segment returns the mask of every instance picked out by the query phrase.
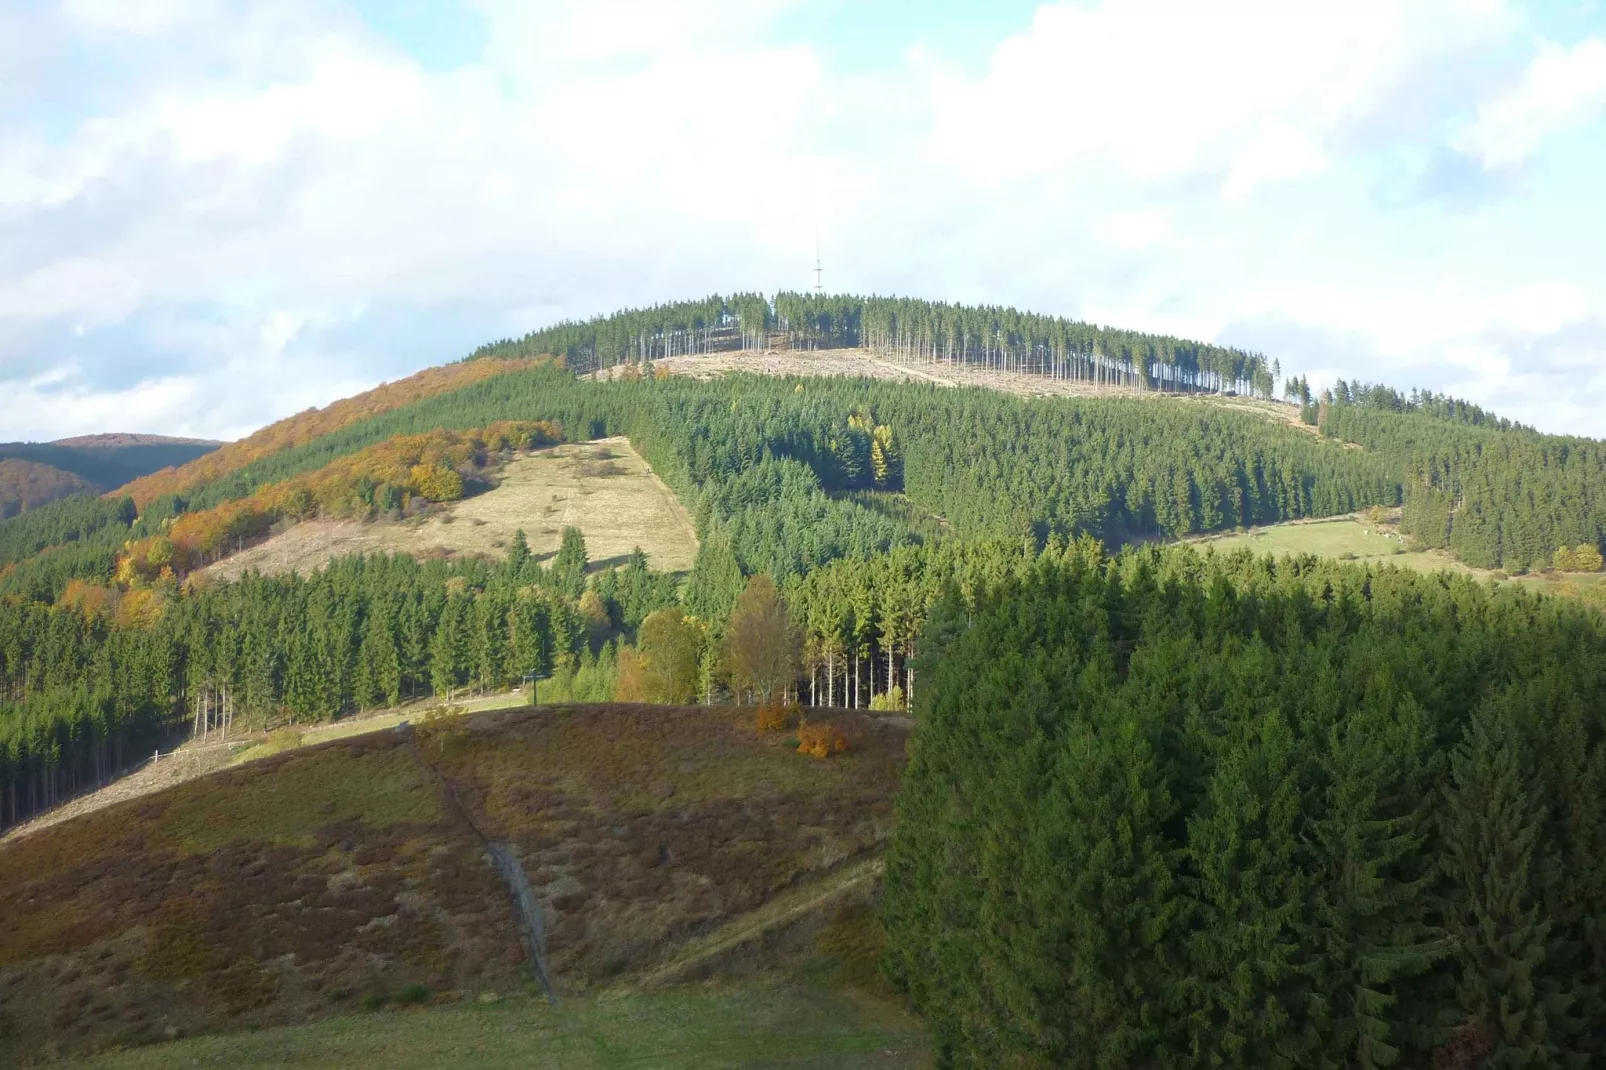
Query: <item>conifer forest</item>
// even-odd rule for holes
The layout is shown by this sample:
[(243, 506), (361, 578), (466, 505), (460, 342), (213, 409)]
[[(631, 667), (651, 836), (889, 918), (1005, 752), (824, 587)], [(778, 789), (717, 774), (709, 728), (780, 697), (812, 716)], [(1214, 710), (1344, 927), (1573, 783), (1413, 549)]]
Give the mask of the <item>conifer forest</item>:
[[(1606, 540), (1606, 443), (1540, 433), (1451, 398), (1344, 381), (1319, 394), (1261, 354), (1020, 312), (893, 298), (784, 293), (717, 296), (565, 324), (484, 346), (464, 361), (279, 426), (103, 496), (71, 496), (0, 521), (0, 827), (22, 822), (187, 737), (328, 720), (425, 697), (530, 685), (563, 700), (871, 708), (908, 714), (916, 725), (885, 868), (883, 972), (930, 1025), (941, 1066), (1592, 1066), (1606, 1060), (1606, 620), (1596, 608), (1471, 575), (1200, 550), (1179, 539), (1375, 508), (1399, 511), (1401, 533), (1476, 570), (1598, 570)], [(624, 435), (692, 515), (700, 549), (688, 575), (655, 572), (644, 554), (599, 568), (575, 528), (543, 559), (519, 536), (500, 560), (346, 556), (310, 573), (214, 580), (203, 568), (276, 531), (316, 517), (394, 524), (487, 488), (504, 461), (553, 444)], [(1086, 397), (1020, 397), (988, 389), (853, 378), (655, 375), (653, 361), (722, 351), (844, 348), (1111, 388)]]

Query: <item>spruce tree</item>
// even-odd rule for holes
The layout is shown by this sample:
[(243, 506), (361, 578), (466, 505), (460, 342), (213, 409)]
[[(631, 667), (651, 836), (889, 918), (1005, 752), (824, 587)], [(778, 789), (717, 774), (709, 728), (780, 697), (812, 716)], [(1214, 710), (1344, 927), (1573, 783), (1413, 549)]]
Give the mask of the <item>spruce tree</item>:
[(517, 581), (523, 574), (524, 568), (531, 555), (527, 538), (523, 528), (518, 528), (514, 533), (508, 549), (507, 560), (508, 573)]
[(1461, 964), (1458, 1000), (1465, 1017), (1486, 1036), (1491, 1046), (1488, 1065), (1496, 1068), (1556, 1066), (1562, 1054), (1552, 1035), (1551, 1020), (1565, 1014), (1571, 999), (1555, 985), (1546, 966), (1552, 923), (1542, 910), (1536, 886), (1540, 873), (1550, 865), (1549, 846), (1540, 840), (1545, 814), (1529, 751), (1520, 727), (1521, 710), (1509, 692), (1492, 695), (1474, 710), (1465, 739), (1454, 749), (1443, 817), (1444, 869), (1455, 890), (1448, 920)]
[(1425, 851), (1433, 802), (1430, 757), (1434, 741), (1424, 710), (1410, 695), (1393, 702), (1385, 695), (1361, 705), (1327, 733), (1319, 760), (1326, 785), (1311, 831), (1316, 882), (1309, 940), (1318, 955), (1314, 985), (1319, 1001), (1320, 1060), (1329, 1066), (1371, 1068), (1397, 1065), (1405, 1053), (1439, 1037), (1423, 1036), (1424, 1009), (1429, 997), (1427, 973), (1452, 947), (1435, 925), (1434, 865)]
[(578, 528), (570, 526), (563, 528), (560, 547), (550, 566), (551, 585), (573, 599), (579, 599), (585, 590), (587, 565), (589, 561), (584, 537)]

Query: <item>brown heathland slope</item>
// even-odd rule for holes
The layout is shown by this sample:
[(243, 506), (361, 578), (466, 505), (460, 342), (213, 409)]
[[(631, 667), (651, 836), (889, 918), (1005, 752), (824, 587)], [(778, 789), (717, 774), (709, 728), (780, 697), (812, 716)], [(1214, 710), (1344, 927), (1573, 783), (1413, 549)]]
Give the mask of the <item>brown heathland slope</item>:
[(780, 735), (756, 733), (749, 710), (614, 705), (534, 708), (476, 715), (336, 741), (256, 761), (63, 823), (0, 848), (0, 1065), (159, 1040), (172, 1035), (311, 1020), (398, 995), (519, 990), (524, 982), (520, 936), (507, 889), (486, 855), (486, 841), (507, 842), (527, 874), (545, 915), (548, 964), (558, 992), (575, 997), (683, 961), (693, 941), (776, 901), (783, 921), (802, 886), (821, 880), (831, 903), (845, 871), (874, 857), (887, 834), (905, 750), (905, 728), (849, 710), (834, 713), (853, 749), (822, 762), (799, 754)]
[(99, 490), (94, 485), (74, 474), (46, 464), (9, 457), (0, 457), (0, 518), (9, 517), (21, 511), (29, 510), (66, 496)]
[(654, 569), (664, 571), (690, 570), (698, 547), (691, 517), (623, 436), (541, 449), (513, 458), (499, 471), (497, 487), (426, 516), (399, 522), (360, 522), (352, 520), (308, 520), (208, 567), (205, 573), (220, 578), (236, 578), (252, 568), (270, 575), (294, 570), (304, 574), (336, 557), (357, 553), (404, 553), (419, 556), (503, 556), (516, 531), (522, 529), (537, 558), (557, 552), (564, 526), (580, 528), (593, 563), (620, 563), (639, 545)]
[(462, 362), (429, 369), (319, 409), (311, 409), (268, 426), (239, 441), (233, 442), (190, 462), (136, 479), (116, 491), (131, 496), (141, 509), (158, 496), (183, 491), (238, 470), (267, 455), (299, 445), (372, 416), (410, 405), (426, 398), (502, 374), (532, 366), (536, 361), (486, 359)]

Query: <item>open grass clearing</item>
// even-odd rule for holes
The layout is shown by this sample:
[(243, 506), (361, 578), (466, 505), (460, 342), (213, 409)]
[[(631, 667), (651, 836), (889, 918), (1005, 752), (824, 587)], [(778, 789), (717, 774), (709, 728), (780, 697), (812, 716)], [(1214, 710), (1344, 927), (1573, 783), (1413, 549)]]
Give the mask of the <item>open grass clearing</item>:
[(648, 1068), (699, 1070), (742, 1067), (914, 1068), (931, 1065), (929, 1047), (917, 1022), (895, 1008), (847, 993), (794, 984), (749, 986), (647, 994), (606, 1001), (571, 1001), (554, 1008), (538, 998), (516, 997), (489, 1003), (469, 1001), (428, 1008), (342, 1016), (306, 1025), (189, 1039), (106, 1056), (85, 1064), (104, 1070), (141, 1070), (177, 1066), (282, 1067), (480, 1068), (561, 1068), (565, 1070)]
[(1606, 573), (1585, 574), (1548, 572), (1511, 575), (1504, 572), (1469, 567), (1442, 550), (1409, 550), (1409, 538), (1397, 532), (1398, 510), (1392, 510), (1381, 525), (1358, 514), (1272, 525), (1242, 533), (1202, 537), (1191, 541), (1224, 553), (1243, 549), (1274, 556), (1307, 554), (1377, 564), (1390, 564), (1426, 572), (1451, 571), (1496, 582), (1513, 583), (1539, 593), (1574, 598), (1606, 609)]
[(1373, 524), (1353, 514), (1338, 517), (1298, 521), (1262, 527), (1243, 533), (1203, 537), (1193, 541), (1222, 553), (1248, 549), (1259, 555), (1283, 556), (1305, 554), (1351, 560), (1394, 564), (1422, 571), (1448, 570), (1469, 573), (1477, 572), (1442, 551), (1409, 549), (1408, 540), (1397, 532), (1391, 524)]
[(402, 553), (418, 556), (465, 556), (504, 557), (516, 530), (522, 529), (537, 558), (557, 552), (565, 526), (581, 529), (593, 565), (621, 564), (638, 545), (646, 553), (651, 567), (663, 571), (689, 571), (698, 551), (694, 527), (688, 513), (624, 437), (615, 437), (583, 443), (569, 443), (533, 451), (510, 460), (498, 474), (498, 486), (424, 517), (396, 522), (317, 520), (302, 523), (206, 568), (206, 575), (232, 579), (253, 568), (265, 573), (308, 572), (337, 557), (358, 553)]
[[(307, 746), (394, 728), (402, 724), (415, 722), (447, 704), (437, 696), (414, 701), (395, 708), (368, 712), (323, 724), (296, 726), (293, 730), (299, 737), (299, 746)], [(463, 714), (483, 713), (529, 705), (529, 696), (520, 690), (452, 699), (450, 707)], [(261, 738), (264, 733), (255, 733), (251, 742), (233, 753), (230, 764), (238, 764), (282, 752), (282, 748), (272, 738)]]

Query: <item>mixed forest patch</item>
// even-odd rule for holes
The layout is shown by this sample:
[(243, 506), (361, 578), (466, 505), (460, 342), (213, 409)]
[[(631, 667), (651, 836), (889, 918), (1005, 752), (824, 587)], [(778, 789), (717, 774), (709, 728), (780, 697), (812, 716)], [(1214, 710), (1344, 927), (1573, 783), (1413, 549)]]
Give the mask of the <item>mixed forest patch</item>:
[(162, 496), (181, 495), (232, 474), (268, 456), (304, 444), (358, 422), (414, 404), (421, 400), (530, 365), (528, 359), (491, 360), (481, 365), (450, 364), (424, 370), (390, 384), (276, 422), (239, 441), (229, 443), (203, 457), (126, 482), (117, 493), (131, 497), (141, 510)]

